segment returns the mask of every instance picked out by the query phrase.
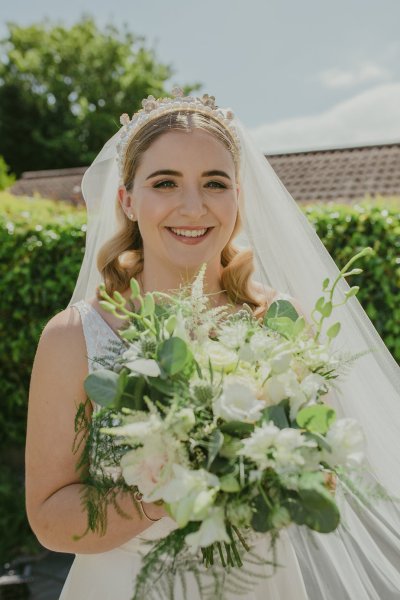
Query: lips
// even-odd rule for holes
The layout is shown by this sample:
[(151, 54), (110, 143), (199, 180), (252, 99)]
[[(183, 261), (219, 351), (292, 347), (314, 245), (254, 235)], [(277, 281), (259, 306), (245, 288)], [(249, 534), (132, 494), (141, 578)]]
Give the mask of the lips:
[[(169, 227), (165, 227), (170, 234), (175, 239), (183, 243), (191, 245), (199, 243), (209, 236), (210, 233), (214, 227), (195, 226), (197, 227), (185, 227), (187, 228), (179, 227), (175, 227), (173, 228)], [(206, 229), (206, 231), (203, 235), (197, 236), (188, 236), (180, 234), (175, 233), (172, 229), (184, 231), (195, 231), (202, 230)]]

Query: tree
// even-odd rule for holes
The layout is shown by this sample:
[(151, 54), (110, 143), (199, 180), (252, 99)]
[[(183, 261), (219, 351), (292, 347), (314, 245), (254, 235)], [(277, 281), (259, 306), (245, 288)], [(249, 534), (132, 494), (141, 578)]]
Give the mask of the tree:
[[(157, 62), (153, 50), (144, 48), (144, 38), (128, 32), (126, 24), (121, 31), (111, 24), (100, 32), (91, 16), (83, 16), (81, 20), (68, 29), (62, 25), (52, 25), (48, 20), (26, 27), (8, 23), (8, 35), (0, 43), (1, 58), (0, 67), (0, 152), (17, 175), (26, 170), (60, 168), (89, 165), (107, 139), (119, 129), (119, 115), (124, 112), (131, 114), (140, 108), (140, 100), (151, 93), (156, 97), (169, 95), (164, 89), (164, 84), (173, 74), (172, 66)], [(189, 86), (182, 86), (187, 93), (200, 87), (199, 82)]]

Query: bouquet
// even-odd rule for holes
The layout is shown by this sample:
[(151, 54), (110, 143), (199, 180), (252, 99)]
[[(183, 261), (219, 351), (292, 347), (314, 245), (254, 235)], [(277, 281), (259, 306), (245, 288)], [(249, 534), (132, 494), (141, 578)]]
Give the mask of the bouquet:
[[(242, 566), (244, 554), (251, 551), (251, 536), (270, 535), (272, 551), (282, 529), (294, 522), (319, 532), (332, 532), (341, 520), (331, 481), (363, 463), (364, 433), (353, 418), (338, 418), (332, 406), (324, 400), (335, 380), (346, 367), (365, 352), (354, 355), (331, 352), (331, 342), (340, 332), (340, 321), (331, 325), (321, 342), (322, 324), (334, 309), (333, 294), (340, 278), (362, 272), (362, 268), (349, 270), (353, 261), (373, 251), (368, 247), (351, 259), (334, 282), (324, 281), (312, 315), (314, 330), (287, 299), (274, 301), (262, 319), (257, 319), (246, 304), (239, 312), (231, 313), (228, 306), (212, 308), (203, 292), (205, 264), (200, 270), (193, 284), (172, 295), (156, 292), (141, 297), (137, 280), (130, 280), (131, 299), (139, 301), (140, 311), (131, 310), (126, 299), (119, 292), (109, 295), (102, 287), (102, 308), (125, 320), (127, 326), (120, 331), (121, 349), (110, 357), (96, 359), (102, 364), (85, 381), (86, 396), (97, 405), (91, 420), (87, 419), (84, 405), (80, 406), (76, 419), (76, 435), (85, 431), (85, 447), (79, 467), (89, 461), (84, 498), (89, 516), (88, 528), (101, 534), (105, 532), (107, 504), (115, 503), (118, 490), (129, 492), (136, 507), (140, 498), (147, 502), (161, 502), (178, 527), (163, 539), (156, 541), (143, 559), (141, 572), (137, 578), (135, 598), (143, 598), (146, 587), (162, 574), (174, 573), (180, 561), (194, 571), (201, 562), (204, 568), (225, 571)], [(349, 290), (343, 303), (358, 292), (356, 285)], [(271, 564), (276, 565), (275, 553)]]

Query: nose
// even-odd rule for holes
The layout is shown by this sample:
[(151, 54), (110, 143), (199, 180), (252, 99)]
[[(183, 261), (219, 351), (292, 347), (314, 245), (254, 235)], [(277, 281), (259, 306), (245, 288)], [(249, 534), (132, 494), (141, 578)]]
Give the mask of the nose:
[(207, 212), (207, 208), (202, 194), (197, 187), (192, 187), (186, 190), (182, 197), (181, 203), (179, 209), (180, 214), (187, 217), (194, 219), (204, 216)]

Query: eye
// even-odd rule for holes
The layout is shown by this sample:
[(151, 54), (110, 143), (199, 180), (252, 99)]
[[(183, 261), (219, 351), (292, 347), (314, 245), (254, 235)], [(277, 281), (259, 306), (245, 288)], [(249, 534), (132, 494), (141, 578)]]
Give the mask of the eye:
[(169, 180), (166, 180), (159, 182), (152, 187), (156, 188), (163, 187), (165, 186), (162, 184), (170, 183), (174, 185), (175, 185), (173, 181)]
[(226, 188), (226, 186), (220, 182), (216, 181), (212, 181), (208, 182), (209, 184), (214, 183), (212, 184), (217, 184), (218, 187), (222, 189)]

